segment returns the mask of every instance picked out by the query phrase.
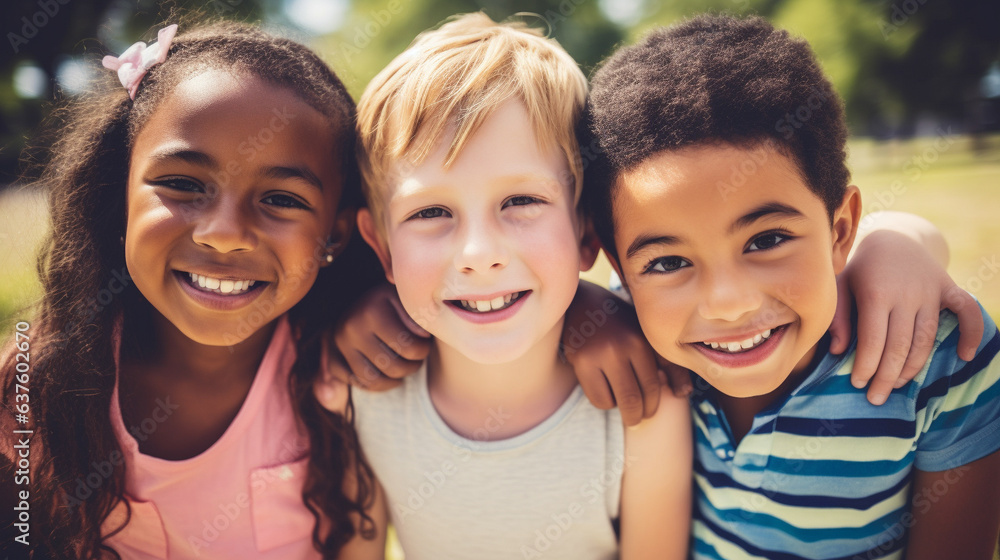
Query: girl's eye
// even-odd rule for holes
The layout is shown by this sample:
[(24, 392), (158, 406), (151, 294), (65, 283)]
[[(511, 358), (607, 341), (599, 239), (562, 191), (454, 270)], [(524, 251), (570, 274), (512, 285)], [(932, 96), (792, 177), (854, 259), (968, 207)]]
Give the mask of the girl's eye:
[(778, 232), (767, 232), (754, 238), (748, 246), (746, 251), (762, 251), (774, 248), (784, 243), (792, 238), (790, 235)]
[(169, 188), (173, 190), (192, 192), (200, 192), (203, 190), (200, 184), (192, 180), (181, 178), (169, 178), (156, 182), (155, 184)]
[(410, 219), (432, 219), (446, 217), (449, 215), (442, 207), (430, 207), (422, 210), (412, 215)]
[(532, 196), (522, 195), (512, 197), (504, 202), (502, 208), (513, 206), (524, 206), (542, 202), (541, 200)]
[(648, 263), (642, 273), (670, 273), (692, 265), (687, 260), (676, 256), (670, 256), (653, 259)]
[(304, 204), (298, 199), (288, 195), (277, 194), (273, 194), (262, 199), (262, 202), (271, 205), (282, 208), (291, 208), (308, 209), (308, 206)]

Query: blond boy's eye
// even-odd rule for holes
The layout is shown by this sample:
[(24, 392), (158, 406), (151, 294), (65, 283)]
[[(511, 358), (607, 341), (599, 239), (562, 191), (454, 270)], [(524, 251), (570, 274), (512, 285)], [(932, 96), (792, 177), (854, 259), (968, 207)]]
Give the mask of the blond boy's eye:
[(449, 214), (442, 208), (438, 207), (433, 207), (424, 209), (414, 214), (410, 219), (431, 219), (445, 217)]
[(530, 205), (541, 201), (534, 197), (525, 195), (521, 195), (512, 197), (506, 201), (503, 205), (504, 208), (512, 206), (521, 206)]

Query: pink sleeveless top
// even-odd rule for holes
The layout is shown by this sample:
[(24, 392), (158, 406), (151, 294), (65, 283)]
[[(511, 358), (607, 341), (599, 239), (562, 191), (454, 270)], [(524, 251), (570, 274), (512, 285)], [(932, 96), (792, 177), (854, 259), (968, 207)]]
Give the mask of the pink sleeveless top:
[[(122, 531), (104, 540), (125, 559), (175, 559), (186, 558), (213, 559), (320, 559), (310, 539), (315, 520), (302, 501), (301, 494), (308, 461), (308, 435), (295, 419), (288, 388), (288, 376), (296, 354), (287, 317), (281, 317), (243, 405), (227, 430), (210, 448), (188, 460), (172, 461), (141, 454), (137, 440), (161, 427), (169, 430), (168, 416), (177, 408), (168, 398), (160, 399), (156, 408), (138, 426), (124, 426), (116, 386), (111, 405), (111, 422), (123, 451), (126, 468), (126, 498), (131, 506), (131, 519)], [(103, 524), (103, 534), (108, 534), (125, 520), (125, 504), (120, 504)]]

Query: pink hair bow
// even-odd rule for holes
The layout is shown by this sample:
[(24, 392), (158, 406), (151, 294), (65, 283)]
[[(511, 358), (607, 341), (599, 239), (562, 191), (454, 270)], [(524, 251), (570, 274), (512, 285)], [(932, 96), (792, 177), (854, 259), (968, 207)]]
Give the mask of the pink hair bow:
[(165, 60), (178, 27), (175, 23), (160, 30), (157, 36), (157, 41), (148, 46), (143, 42), (136, 42), (118, 57), (108, 55), (103, 58), (102, 63), (104, 67), (116, 71), (121, 82), (128, 92), (130, 99), (134, 100), (139, 83), (149, 69)]

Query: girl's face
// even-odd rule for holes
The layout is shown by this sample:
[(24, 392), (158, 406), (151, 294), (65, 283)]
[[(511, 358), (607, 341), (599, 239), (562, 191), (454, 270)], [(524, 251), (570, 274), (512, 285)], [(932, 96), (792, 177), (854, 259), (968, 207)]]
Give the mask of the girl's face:
[(212, 69), (184, 80), (159, 106), (135, 140), (131, 155), (127, 192), (126, 265), (138, 289), (160, 314), (191, 340), (208, 345), (235, 345), (277, 318), (305, 296), (325, 261), (326, 243), (344, 241), (353, 223), (348, 212), (337, 213), (342, 177), (329, 120), (291, 92), (250, 75)]

